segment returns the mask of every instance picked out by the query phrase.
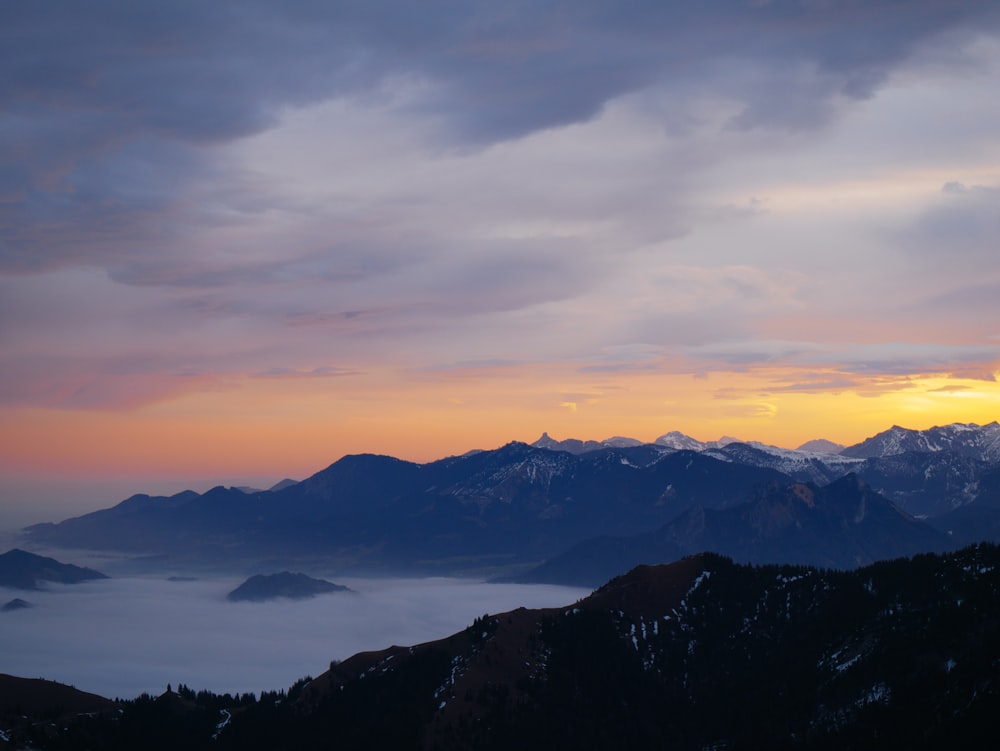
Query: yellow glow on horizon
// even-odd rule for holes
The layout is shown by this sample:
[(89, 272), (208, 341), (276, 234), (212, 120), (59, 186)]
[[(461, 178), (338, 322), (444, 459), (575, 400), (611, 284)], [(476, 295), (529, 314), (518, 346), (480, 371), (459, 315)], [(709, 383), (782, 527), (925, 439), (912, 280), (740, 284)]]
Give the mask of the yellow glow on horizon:
[(513, 440), (532, 442), (545, 430), (555, 438), (603, 439), (620, 434), (648, 442), (673, 429), (704, 441), (725, 435), (792, 448), (817, 437), (850, 445), (896, 424), (916, 429), (954, 422), (988, 423), (1000, 417), (1000, 383), (940, 376), (856, 377), (851, 389), (811, 391), (799, 384), (804, 374), (781, 369), (706, 374), (616, 373), (601, 379), (544, 366), (471, 376), (410, 376), (387, 372), (355, 377), (298, 379), (291, 389), (286, 379), (243, 379), (225, 391), (197, 393), (131, 411), (104, 412), (45, 409), (6, 409), (0, 439), (3, 471), (92, 476), (136, 475), (305, 477), (348, 453), (375, 452), (423, 463), (476, 448), (491, 449)]

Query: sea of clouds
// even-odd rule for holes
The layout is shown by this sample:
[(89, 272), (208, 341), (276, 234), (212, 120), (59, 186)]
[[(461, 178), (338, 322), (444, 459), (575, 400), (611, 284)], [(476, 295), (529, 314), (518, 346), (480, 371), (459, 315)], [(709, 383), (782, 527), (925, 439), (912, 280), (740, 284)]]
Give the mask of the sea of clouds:
[(26, 677), (51, 679), (109, 697), (132, 698), (144, 692), (160, 694), (169, 683), (218, 692), (245, 692), (288, 688), (297, 678), (322, 673), (333, 659), (341, 660), (360, 651), (380, 649), (394, 644), (409, 645), (440, 638), (465, 628), (479, 615), (503, 612), (519, 607), (558, 607), (573, 603), (588, 590), (544, 585), (491, 584), (463, 579), (337, 579), (355, 592), (327, 594), (305, 601), (278, 600), (261, 603), (226, 601), (226, 594), (242, 581), (236, 578), (208, 578), (175, 582), (160, 578), (124, 577), (72, 585), (50, 585), (43, 591), (27, 592), (0, 588), (0, 604), (17, 597), (31, 602), (32, 608), (0, 613), (0, 672)]

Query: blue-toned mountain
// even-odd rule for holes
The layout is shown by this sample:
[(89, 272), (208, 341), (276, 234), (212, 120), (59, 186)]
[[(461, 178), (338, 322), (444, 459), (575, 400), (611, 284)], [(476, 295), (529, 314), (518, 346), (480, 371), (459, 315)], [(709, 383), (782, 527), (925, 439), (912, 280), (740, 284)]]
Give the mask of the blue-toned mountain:
[(52, 558), (38, 555), (19, 549), (12, 549), (0, 556), (0, 586), (25, 590), (34, 590), (46, 583), (72, 584), (90, 580), (109, 578), (105, 574), (85, 567), (62, 563)]
[[(839, 454), (787, 449), (726, 439), (705, 444), (673, 431), (646, 445), (625, 437), (598, 441), (556, 441), (545, 434), (535, 445), (513, 442), (494, 450), (473, 452), (423, 464), (372, 454), (346, 456), (301, 482), (283, 482), (268, 491), (218, 487), (201, 494), (189, 491), (168, 497), (134, 496), (113, 507), (55, 524), (36, 525), (26, 531), (27, 544), (118, 550), (181, 561), (238, 564), (278, 559), (286, 562), (320, 556), (329, 570), (375, 573), (439, 573), (490, 576), (516, 575), (594, 538), (631, 539), (624, 547), (647, 546), (656, 530), (672, 529), (673, 546), (661, 545), (651, 562), (667, 561), (710, 544), (743, 560), (807, 560), (818, 565), (843, 566), (923, 549), (940, 549), (940, 541), (923, 531), (923, 546), (893, 547), (892, 535), (872, 538), (861, 553), (849, 556), (851, 525), (833, 526), (821, 534), (817, 512), (798, 519), (785, 541), (765, 534), (742, 514), (763, 488), (806, 484), (822, 498), (826, 487), (851, 474), (906, 513), (946, 531), (955, 545), (1000, 537), (1000, 487), (989, 479), (999, 468), (1000, 425), (953, 424), (919, 432), (895, 427)], [(795, 545), (814, 554), (813, 558), (794, 557)], [(595, 577), (617, 573), (602, 567)]]
[(420, 465), (385, 456), (365, 455), (347, 456), (304, 481), (278, 490), (252, 493), (220, 486), (200, 495), (191, 491), (168, 497), (134, 496), (114, 507), (54, 524), (37, 525), (26, 530), (29, 541), (68, 547), (87, 547), (201, 559), (222, 555), (242, 559), (278, 554), (289, 556), (321, 554), (343, 569), (380, 571), (399, 569), (456, 573), (477, 571), (486, 573), (549, 558), (581, 540), (603, 533), (632, 534), (658, 527), (692, 506), (722, 508), (742, 502), (760, 485), (789, 479), (775, 470), (722, 461), (694, 452), (665, 452), (646, 446), (607, 448), (579, 455), (513, 443), (500, 448)]
[(626, 537), (604, 535), (581, 543), (521, 576), (518, 581), (593, 586), (637, 565), (669, 562), (700, 551), (712, 551), (747, 563), (789, 563), (848, 569), (888, 558), (949, 549), (956, 544), (947, 535), (912, 517), (875, 492), (855, 475), (849, 475), (823, 487), (802, 483), (759, 488), (753, 500), (732, 508), (693, 507), (655, 531)]

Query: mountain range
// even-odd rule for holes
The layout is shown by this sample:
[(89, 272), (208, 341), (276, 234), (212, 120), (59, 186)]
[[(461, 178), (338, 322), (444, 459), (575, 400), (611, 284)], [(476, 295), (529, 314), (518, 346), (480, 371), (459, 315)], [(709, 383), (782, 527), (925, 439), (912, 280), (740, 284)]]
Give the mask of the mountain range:
[[(671, 564), (639, 567), (614, 579), (576, 603), (560, 608), (485, 614), (462, 631), (435, 641), (357, 654), (284, 691), (235, 696), (196, 692), (184, 686), (112, 705), (64, 687), (32, 685), (89, 709), (72, 717), (35, 697), (32, 714), (3, 706), (3, 691), (23, 687), (23, 680), (0, 676), (0, 717), (14, 746), (47, 749), (314, 749), (323, 748), (478, 749), (645, 748), (710, 749), (767, 748), (794, 749), (979, 748), (993, 735), (1000, 697), (1000, 548), (984, 544), (943, 555), (930, 554), (884, 562), (846, 572), (798, 566), (747, 566), (713, 554), (691, 556)], [(40, 716), (59, 717), (59, 723), (39, 722)]]
[(641, 563), (671, 561), (702, 551), (720, 551), (743, 562), (806, 564), (846, 570), (882, 559), (948, 549), (952, 543), (947, 535), (905, 514), (882, 496), (876, 493), (853, 473), (821, 488), (806, 483), (764, 486), (750, 502), (726, 509), (693, 507), (657, 530), (639, 535), (623, 537), (604, 536), (583, 541), (516, 579), (520, 581), (594, 586)]
[(573, 555), (587, 560), (575, 569), (594, 584), (637, 563), (660, 563), (700, 550), (713, 550), (741, 561), (798, 563), (838, 567), (862, 565), (882, 558), (950, 548), (1000, 535), (1000, 424), (956, 424), (919, 431), (896, 427), (840, 451), (790, 450), (727, 438), (704, 444), (674, 431), (646, 444), (622, 436), (602, 441), (556, 441), (545, 434), (533, 445), (518, 443), (421, 464), (371, 454), (346, 456), (300, 483), (283, 482), (268, 491), (218, 487), (202, 494), (189, 491), (168, 497), (133, 496), (113, 507), (58, 523), (28, 527), (24, 538), (31, 544), (120, 550), (194, 562), (218, 561), (220, 555), (245, 567), (257, 561), (322, 556), (332, 570), (371, 573), (395, 572), (517, 577), (561, 581), (554, 571), (572, 569)]

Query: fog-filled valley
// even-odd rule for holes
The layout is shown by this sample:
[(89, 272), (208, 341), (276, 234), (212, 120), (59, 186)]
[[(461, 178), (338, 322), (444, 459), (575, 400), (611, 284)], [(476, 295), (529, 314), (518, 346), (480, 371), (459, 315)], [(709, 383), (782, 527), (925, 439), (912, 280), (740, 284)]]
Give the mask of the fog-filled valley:
[(325, 671), (332, 660), (341, 660), (358, 652), (437, 639), (468, 626), (477, 617), (521, 607), (548, 607), (572, 604), (589, 590), (543, 585), (488, 584), (477, 581), (452, 579), (336, 579), (354, 590), (302, 600), (280, 599), (268, 602), (229, 602), (225, 597), (240, 581), (239, 577), (169, 580), (164, 577), (124, 577), (69, 585), (48, 584), (43, 590), (29, 592), (0, 588), (2, 603), (18, 597), (31, 603), (30, 608), (0, 613), (0, 642), (3, 646), (3, 672), (26, 677), (44, 677), (109, 697), (132, 698), (144, 692), (160, 694), (168, 683), (219, 692), (255, 692), (287, 688), (297, 679)]

